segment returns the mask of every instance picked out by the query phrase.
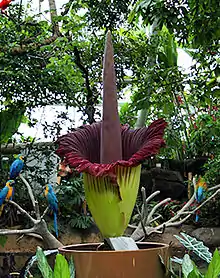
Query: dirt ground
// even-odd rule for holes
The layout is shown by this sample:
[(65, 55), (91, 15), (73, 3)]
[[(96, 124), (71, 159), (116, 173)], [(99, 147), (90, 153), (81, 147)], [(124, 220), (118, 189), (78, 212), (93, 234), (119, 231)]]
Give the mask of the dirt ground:
[[(35, 237), (26, 235), (21, 237), (20, 235), (8, 235), (7, 238), (8, 236), (5, 246), (3, 247), (0, 246), (0, 253), (31, 253), (35, 253), (36, 251), (37, 246), (42, 246), (42, 241), (39, 239)], [(61, 235), (59, 239), (64, 245), (76, 244), (77, 243), (96, 242), (100, 242), (101, 238), (98, 232), (84, 233), (79, 233), (81, 232), (76, 230), (76, 231), (67, 232), (67, 233)], [(20, 227), (13, 227), (17, 229)]]
[[(0, 268), (3, 264), (3, 258), (9, 256), (13, 254), (14, 261), (16, 270), (19, 271), (24, 265), (29, 258), (36, 253), (37, 246), (42, 246), (42, 241), (35, 237), (31, 236), (27, 236), (27, 235), (22, 237), (17, 235), (9, 235), (6, 242), (5, 246), (3, 247), (0, 246)], [(98, 242), (102, 241), (102, 240), (98, 232), (81, 232), (77, 231), (70, 231), (66, 233), (61, 235), (59, 239), (64, 245), (67, 245), (79, 243), (94, 242)], [(14, 227), (14, 229), (18, 229), (21, 227)]]

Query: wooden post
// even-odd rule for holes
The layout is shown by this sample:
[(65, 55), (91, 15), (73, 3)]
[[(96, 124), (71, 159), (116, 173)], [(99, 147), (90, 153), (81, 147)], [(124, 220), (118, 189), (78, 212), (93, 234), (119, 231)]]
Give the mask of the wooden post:
[(193, 177), (192, 172), (189, 172), (188, 175), (188, 199), (190, 199), (192, 195), (192, 179)]

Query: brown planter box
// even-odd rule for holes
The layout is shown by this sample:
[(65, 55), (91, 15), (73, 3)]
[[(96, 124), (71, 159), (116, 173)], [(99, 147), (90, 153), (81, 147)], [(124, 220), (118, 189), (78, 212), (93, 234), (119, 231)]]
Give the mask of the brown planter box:
[(165, 278), (165, 271), (160, 261), (159, 254), (168, 267), (169, 253), (169, 245), (161, 243), (146, 242), (136, 243), (140, 249), (136, 251), (122, 251), (102, 250), (105, 244), (101, 243), (94, 243), (71, 245), (59, 248), (59, 252), (64, 255), (68, 259), (73, 258), (76, 274), (76, 278)]

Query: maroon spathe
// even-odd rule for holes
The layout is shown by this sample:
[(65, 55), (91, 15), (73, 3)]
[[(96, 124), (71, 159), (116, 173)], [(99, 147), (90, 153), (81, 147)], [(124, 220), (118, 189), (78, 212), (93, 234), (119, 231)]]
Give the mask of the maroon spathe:
[(155, 121), (148, 127), (141, 128), (134, 130), (129, 129), (128, 125), (121, 126), (122, 160), (107, 164), (100, 163), (100, 145), (101, 123), (95, 123), (91, 125), (86, 125), (82, 128), (77, 129), (76, 131), (62, 136), (57, 140), (58, 148), (56, 152), (60, 157), (64, 159), (64, 163), (67, 163), (71, 168), (75, 168), (79, 172), (87, 172), (94, 176), (109, 176), (115, 179), (115, 167), (119, 165), (127, 167), (132, 167), (136, 166), (146, 159), (158, 153), (160, 148), (165, 145), (163, 138), (164, 130), (167, 124), (163, 119), (160, 119)]

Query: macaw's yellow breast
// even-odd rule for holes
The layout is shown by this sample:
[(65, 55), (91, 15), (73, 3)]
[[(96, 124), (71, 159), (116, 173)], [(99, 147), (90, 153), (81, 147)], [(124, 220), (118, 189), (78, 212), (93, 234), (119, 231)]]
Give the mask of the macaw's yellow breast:
[(12, 197), (13, 193), (13, 187), (10, 187), (9, 185), (9, 190), (7, 194), (6, 199), (8, 200)]
[(48, 187), (46, 187), (46, 189), (44, 191), (44, 196), (46, 197), (48, 193)]
[(196, 184), (196, 190), (200, 187), (202, 187), (204, 190), (205, 192), (207, 189), (207, 184), (204, 179), (205, 178), (200, 177), (199, 178)]

